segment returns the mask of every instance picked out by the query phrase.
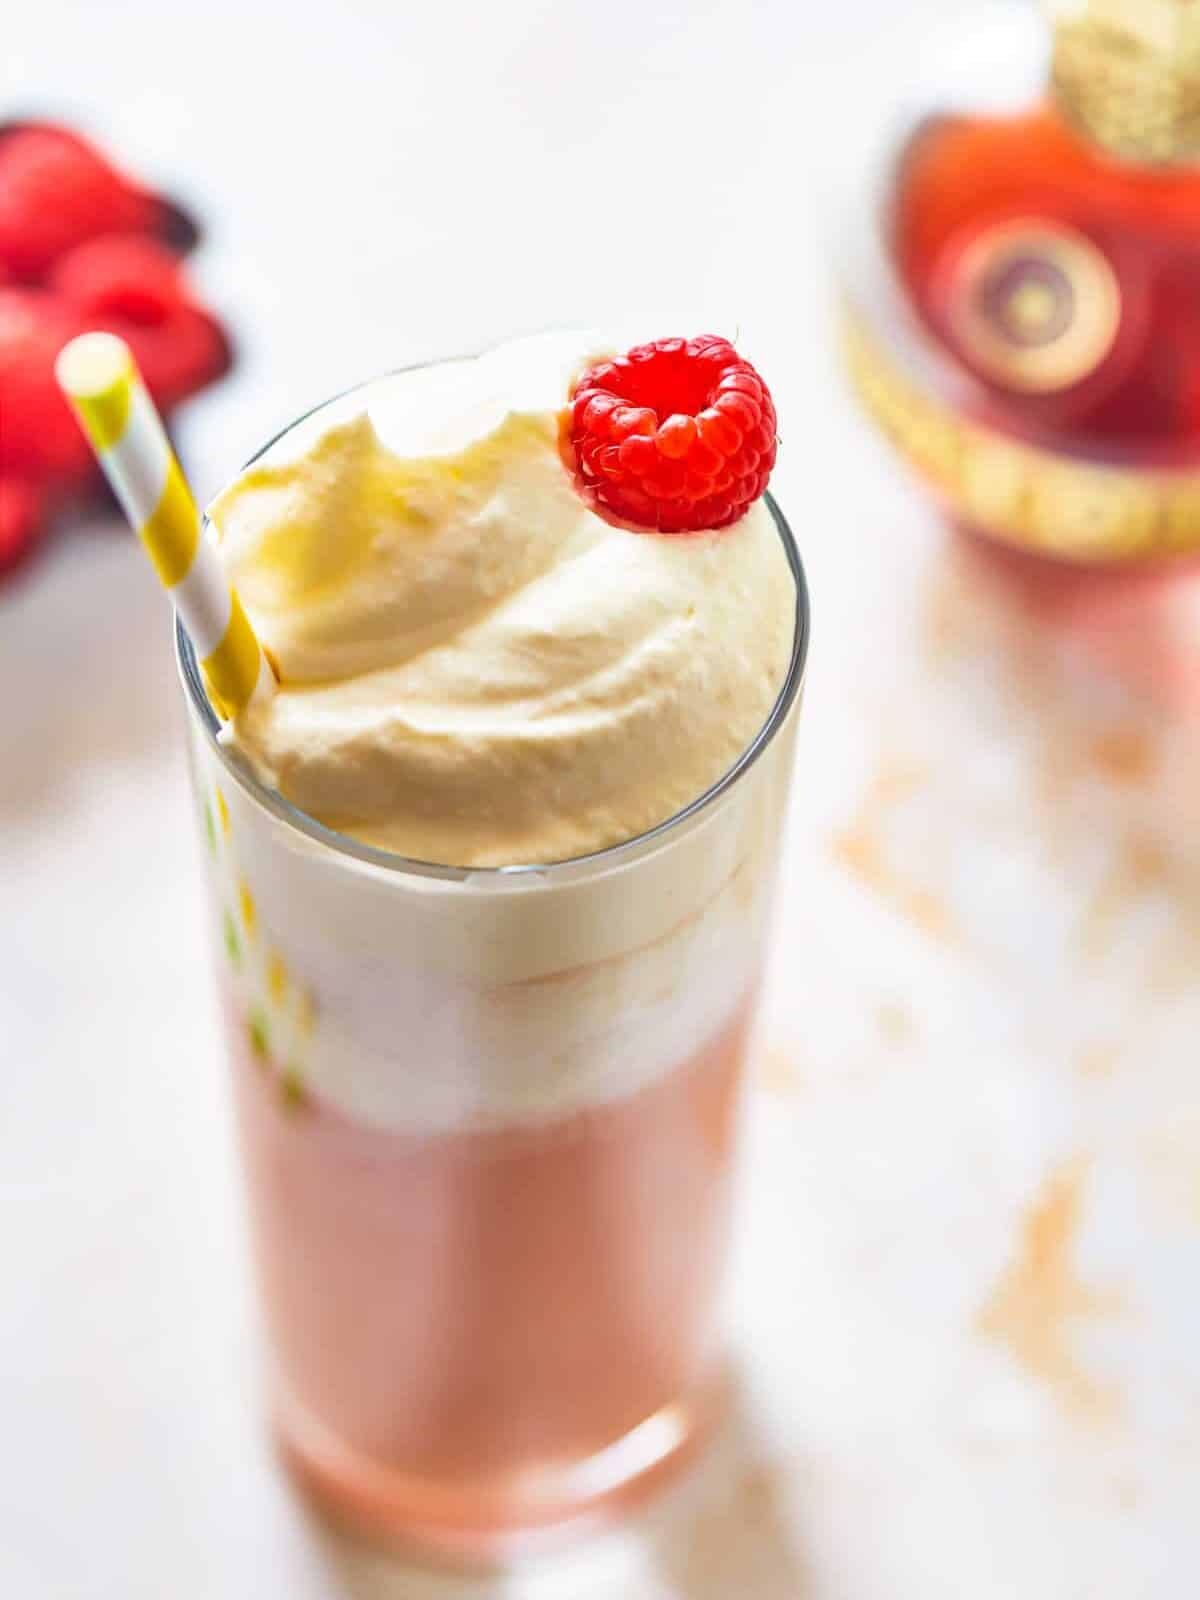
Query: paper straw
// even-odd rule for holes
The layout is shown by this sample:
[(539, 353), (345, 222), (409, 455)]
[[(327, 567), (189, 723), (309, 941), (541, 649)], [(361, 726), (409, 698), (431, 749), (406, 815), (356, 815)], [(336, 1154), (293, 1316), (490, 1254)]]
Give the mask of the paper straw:
[(56, 375), (132, 527), (137, 532), (193, 643), (214, 708), (226, 720), (238, 715), (254, 696), (274, 693), (275, 677), (213, 546), (202, 537), (199, 513), (157, 413), (126, 342), (108, 333), (89, 333), (72, 340), (57, 357)]

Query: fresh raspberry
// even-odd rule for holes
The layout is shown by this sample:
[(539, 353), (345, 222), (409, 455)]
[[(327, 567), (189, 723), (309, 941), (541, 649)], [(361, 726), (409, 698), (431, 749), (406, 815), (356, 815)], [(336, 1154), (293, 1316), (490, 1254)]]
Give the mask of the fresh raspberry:
[(94, 319), (116, 318), (131, 323), (153, 326), (162, 323), (187, 297), (181, 263), (172, 251), (151, 237), (136, 235), (110, 235), (91, 240), (75, 247), (58, 261), (49, 275), (48, 284), (69, 300), (84, 316)]
[(26, 123), (9, 130), (0, 142), (0, 259), (17, 279), (36, 280), (71, 247), (102, 234), (147, 232), (171, 228), (172, 208), (116, 170), (96, 149), (66, 129), (48, 124)]
[(54, 378), (54, 362), (63, 345), (86, 328), (86, 324), (62, 298), (40, 290), (10, 287), (0, 288), (0, 473), (55, 477), (78, 483), (89, 474), (91, 451)]
[(719, 528), (733, 522), (764, 492), (776, 457), (776, 414), (768, 389), (753, 367), (723, 337), (703, 335), (690, 339), (668, 338), (635, 347), (624, 355), (589, 368), (579, 379), (572, 398), (569, 437), (581, 483), (590, 497), (619, 519), (667, 533)]
[(33, 479), (11, 476), (0, 476), (0, 573), (17, 564), (34, 546), (44, 530), (44, 493)]

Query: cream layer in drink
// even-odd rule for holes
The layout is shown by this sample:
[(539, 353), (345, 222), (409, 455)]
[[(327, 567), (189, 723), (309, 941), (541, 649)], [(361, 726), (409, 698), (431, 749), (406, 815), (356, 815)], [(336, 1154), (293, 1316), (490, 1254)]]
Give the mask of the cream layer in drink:
[(439, 1542), (485, 1541), (574, 1514), (678, 1445), (710, 1365), (739, 1064), (755, 986), (789, 767), (798, 661), (796, 583), (781, 527), (766, 500), (734, 506), (719, 529), (666, 532), (636, 526), (588, 488), (589, 453), (573, 454), (571, 394), (609, 353), (590, 336), (550, 335), (376, 382), (324, 407), (283, 435), (216, 500), (209, 515), (224, 558), (281, 683), (217, 741), (197, 723), (193, 750), (209, 832), (254, 1225), (287, 1447), (324, 1496), (386, 1525)]

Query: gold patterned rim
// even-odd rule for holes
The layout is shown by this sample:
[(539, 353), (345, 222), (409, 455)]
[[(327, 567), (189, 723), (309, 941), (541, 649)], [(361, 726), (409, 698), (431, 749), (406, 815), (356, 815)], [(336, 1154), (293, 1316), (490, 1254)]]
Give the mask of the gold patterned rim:
[(905, 374), (849, 304), (844, 310), (842, 344), (850, 379), (863, 405), (896, 449), (932, 487), (954, 515), (1001, 540), (1062, 559), (1084, 562), (1111, 562), (1172, 557), (1200, 551), (1200, 471), (1125, 468), (1080, 461), (1013, 439), (966, 417), (933, 396)]

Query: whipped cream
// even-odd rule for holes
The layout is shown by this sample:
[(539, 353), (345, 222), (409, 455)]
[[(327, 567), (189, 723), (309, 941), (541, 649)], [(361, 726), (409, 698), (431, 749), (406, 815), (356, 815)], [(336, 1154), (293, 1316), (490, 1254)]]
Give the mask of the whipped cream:
[(636, 836), (685, 808), (729, 769), (766, 721), (787, 674), (793, 640), (795, 585), (774, 521), (761, 501), (729, 529), (669, 536), (612, 526), (582, 500), (561, 457), (560, 428), (573, 382), (583, 368), (612, 351), (594, 336), (553, 334), (515, 342), (479, 358), (397, 375), (326, 406), (288, 434), (219, 496), (209, 511), (223, 558), (280, 677), (279, 693), (242, 714), (230, 735), (258, 774), (304, 812), (365, 842), (415, 858), (469, 867), (548, 862), (579, 856)]
[(211, 827), (207, 852), (218, 955), (234, 1024), (267, 1071), (298, 1081), (312, 1098), (355, 1124), (421, 1136), (561, 1125), (563, 1120), (631, 1097), (693, 1061), (754, 999), (791, 769), (797, 700), (757, 762), (716, 801), (630, 858), (609, 858), (548, 874), (473, 873), (460, 880), (432, 879), (332, 852), (276, 818), (230, 775), (225, 755), (193, 721), (193, 768)]

